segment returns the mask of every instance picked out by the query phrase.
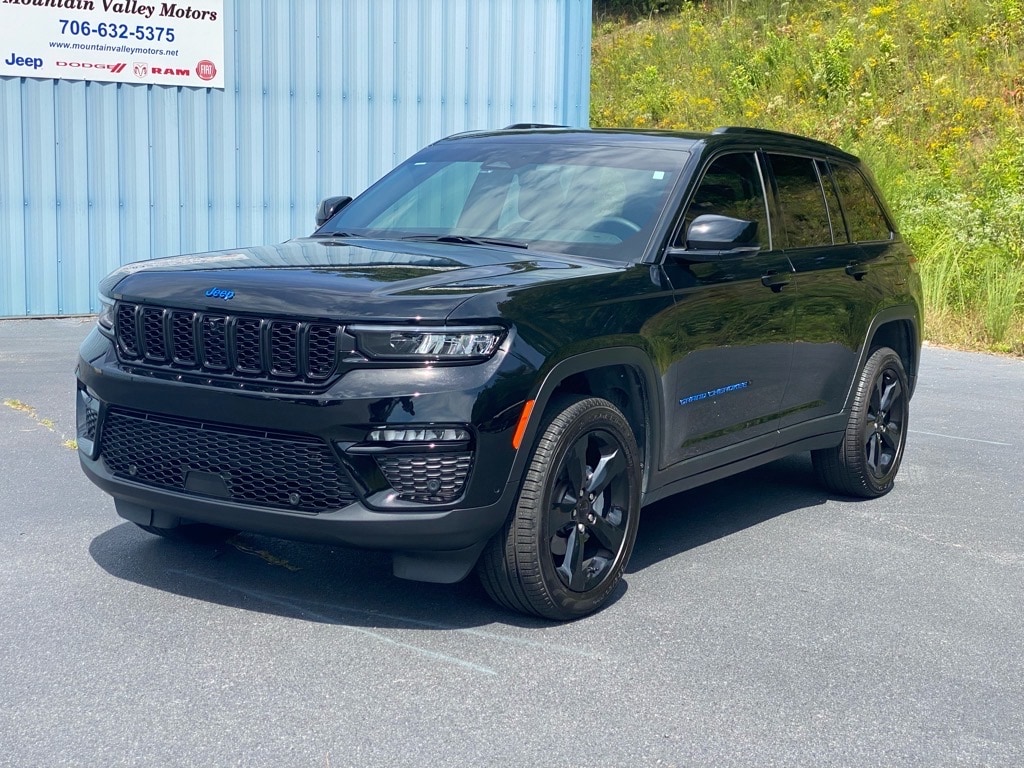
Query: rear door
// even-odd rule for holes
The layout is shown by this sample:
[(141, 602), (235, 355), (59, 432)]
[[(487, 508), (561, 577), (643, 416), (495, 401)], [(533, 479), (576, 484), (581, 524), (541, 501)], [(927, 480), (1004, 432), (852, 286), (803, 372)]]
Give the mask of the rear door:
[[(794, 372), (783, 401), (782, 427), (841, 411), (855, 375), (859, 351), (876, 305), (871, 270), (877, 269), (891, 237), (889, 225), (854, 166), (845, 164), (837, 171), (825, 159), (769, 152), (767, 159), (773, 178), (778, 214), (777, 224), (785, 241), (784, 250), (796, 271)], [(845, 190), (846, 206), (840, 202), (840, 193)]]

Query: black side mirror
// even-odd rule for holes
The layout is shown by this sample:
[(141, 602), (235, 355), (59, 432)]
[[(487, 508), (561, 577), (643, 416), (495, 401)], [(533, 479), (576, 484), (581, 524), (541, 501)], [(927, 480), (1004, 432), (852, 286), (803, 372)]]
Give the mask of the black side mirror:
[(714, 214), (703, 214), (694, 219), (687, 233), (685, 248), (671, 248), (668, 252), (670, 256), (686, 261), (699, 262), (725, 260), (739, 258), (756, 254), (760, 249), (757, 233), (758, 227), (757, 222)]
[(321, 227), (339, 211), (352, 201), (352, 196), (334, 196), (324, 199), (319, 205), (316, 214), (316, 223), (317, 229)]

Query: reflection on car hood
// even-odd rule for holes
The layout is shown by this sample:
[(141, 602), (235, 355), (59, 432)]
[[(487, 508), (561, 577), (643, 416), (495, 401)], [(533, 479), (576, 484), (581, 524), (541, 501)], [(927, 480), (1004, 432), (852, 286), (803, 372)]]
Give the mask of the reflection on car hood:
[(352, 319), (426, 317), (440, 319), (472, 294), (616, 270), (616, 265), (602, 265), (566, 257), (500, 248), (417, 242), (365, 240), (331, 240), (303, 238), (281, 244), (171, 257), (126, 265), (107, 276), (99, 285), (102, 292), (115, 298), (193, 309), (301, 315)]

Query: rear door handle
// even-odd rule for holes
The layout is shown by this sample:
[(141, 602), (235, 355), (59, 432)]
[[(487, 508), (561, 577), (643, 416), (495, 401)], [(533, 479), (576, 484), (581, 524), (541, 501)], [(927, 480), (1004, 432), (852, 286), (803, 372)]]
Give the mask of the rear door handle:
[(784, 273), (770, 272), (761, 277), (761, 281), (764, 286), (770, 288), (773, 292), (778, 293), (787, 285), (791, 282), (790, 277)]
[(853, 277), (860, 282), (869, 270), (868, 266), (856, 262), (852, 262), (846, 266), (845, 270), (846, 274)]

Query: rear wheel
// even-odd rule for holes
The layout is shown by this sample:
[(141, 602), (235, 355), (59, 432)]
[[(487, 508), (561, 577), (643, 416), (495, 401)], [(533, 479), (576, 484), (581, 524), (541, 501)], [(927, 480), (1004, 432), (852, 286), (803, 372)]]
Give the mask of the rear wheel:
[(901, 462), (906, 438), (909, 409), (909, 388), (901, 357), (893, 350), (883, 346), (872, 353), (857, 379), (853, 403), (842, 443), (836, 448), (812, 451), (813, 467), (821, 481), (828, 489), (842, 494), (866, 498), (875, 498), (891, 490)]
[(632, 550), (638, 525), (640, 478), (639, 452), (631, 428), (619, 410), (608, 401), (596, 397), (563, 400), (551, 407), (534, 450), (518, 499), (508, 521), (487, 545), (478, 567), (483, 585), (493, 599), (512, 610), (558, 620), (578, 618), (599, 609), (618, 584)]

